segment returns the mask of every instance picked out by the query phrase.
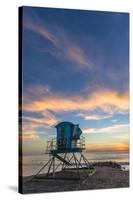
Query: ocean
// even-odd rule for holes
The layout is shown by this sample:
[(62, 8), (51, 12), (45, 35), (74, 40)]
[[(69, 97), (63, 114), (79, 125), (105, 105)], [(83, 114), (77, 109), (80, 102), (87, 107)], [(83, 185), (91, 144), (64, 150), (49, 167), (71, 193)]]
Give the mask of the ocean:
[[(129, 153), (127, 152), (85, 152), (83, 153), (90, 163), (91, 162), (97, 162), (111, 161), (115, 162), (120, 163), (123, 168), (123, 169), (128, 170), (129, 168)], [(23, 156), (23, 176), (28, 176), (36, 174), (43, 165), (49, 160), (49, 155), (47, 154), (43, 154), (45, 155), (33, 155)], [(45, 172), (46, 172), (44, 168), (43, 174)]]

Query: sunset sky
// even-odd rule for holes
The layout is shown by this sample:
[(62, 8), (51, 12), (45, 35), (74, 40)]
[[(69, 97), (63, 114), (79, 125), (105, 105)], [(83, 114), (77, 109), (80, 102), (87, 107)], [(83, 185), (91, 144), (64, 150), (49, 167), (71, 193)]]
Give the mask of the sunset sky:
[(88, 151), (128, 151), (129, 123), (129, 43), (129, 17), (127, 13), (102, 12), (73, 10), (55, 9), (28, 7), (23, 7), (23, 18), (22, 63), (23, 71), (22, 75), (23, 79), (23, 114), (22, 118), (23, 122), (23, 147), (24, 155), (36, 155), (44, 152), (47, 140), (55, 136), (56, 132), (54, 127), (58, 122), (65, 121), (70, 121), (80, 126), (86, 138), (86, 147)]

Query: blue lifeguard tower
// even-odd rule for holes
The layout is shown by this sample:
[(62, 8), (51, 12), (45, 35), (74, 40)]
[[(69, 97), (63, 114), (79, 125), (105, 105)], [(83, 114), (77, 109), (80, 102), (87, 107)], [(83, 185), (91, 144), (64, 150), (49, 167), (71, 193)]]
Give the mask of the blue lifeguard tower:
[[(79, 174), (79, 170), (82, 169), (82, 171), (86, 169), (88, 169), (92, 170), (93, 168), (83, 154), (82, 151), (85, 150), (85, 138), (82, 134), (82, 130), (80, 128), (78, 124), (74, 124), (70, 122), (64, 121), (65, 122), (61, 122), (55, 126), (56, 130), (56, 137), (51, 139), (50, 141), (47, 141), (47, 147), (46, 152), (50, 157), (48, 161), (38, 172), (34, 177), (36, 177), (41, 173), (43, 169), (47, 167), (47, 172), (45, 176), (43, 176), (43, 178), (65, 179), (80, 179)], [(68, 176), (64, 178), (64, 176), (62, 177), (57, 177), (55, 172), (59, 171), (63, 171), (62, 170), (71, 170), (77, 171), (78, 177), (68, 177)], [(88, 171), (86, 175), (88, 176)], [(42, 178), (42, 176), (38, 176), (40, 177)]]
[(84, 149), (85, 149), (85, 141), (83, 136), (81, 136), (82, 132), (77, 123), (76, 125), (70, 122), (62, 122), (58, 124), (54, 127), (57, 129), (57, 135), (54, 141), (53, 142), (55, 143), (51, 143), (51, 145), (48, 144), (49, 153), (53, 154), (60, 153), (80, 152)]

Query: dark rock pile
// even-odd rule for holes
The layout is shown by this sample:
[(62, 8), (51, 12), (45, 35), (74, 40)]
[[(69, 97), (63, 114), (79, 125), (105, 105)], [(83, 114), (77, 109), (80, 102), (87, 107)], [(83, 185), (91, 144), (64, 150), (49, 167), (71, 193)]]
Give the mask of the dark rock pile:
[(104, 162), (96, 162), (92, 163), (92, 166), (95, 167), (105, 167), (103, 166), (109, 167), (116, 168), (121, 170), (122, 169), (120, 164), (119, 164), (115, 162), (110, 161), (106, 161)]

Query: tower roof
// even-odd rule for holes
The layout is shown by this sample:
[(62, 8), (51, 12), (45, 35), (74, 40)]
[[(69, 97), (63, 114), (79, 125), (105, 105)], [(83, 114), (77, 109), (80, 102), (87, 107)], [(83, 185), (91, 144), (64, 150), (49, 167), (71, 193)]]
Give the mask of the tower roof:
[(73, 125), (73, 126), (75, 125), (71, 122), (66, 121), (58, 123), (55, 127), (58, 128), (59, 126), (66, 125)]

